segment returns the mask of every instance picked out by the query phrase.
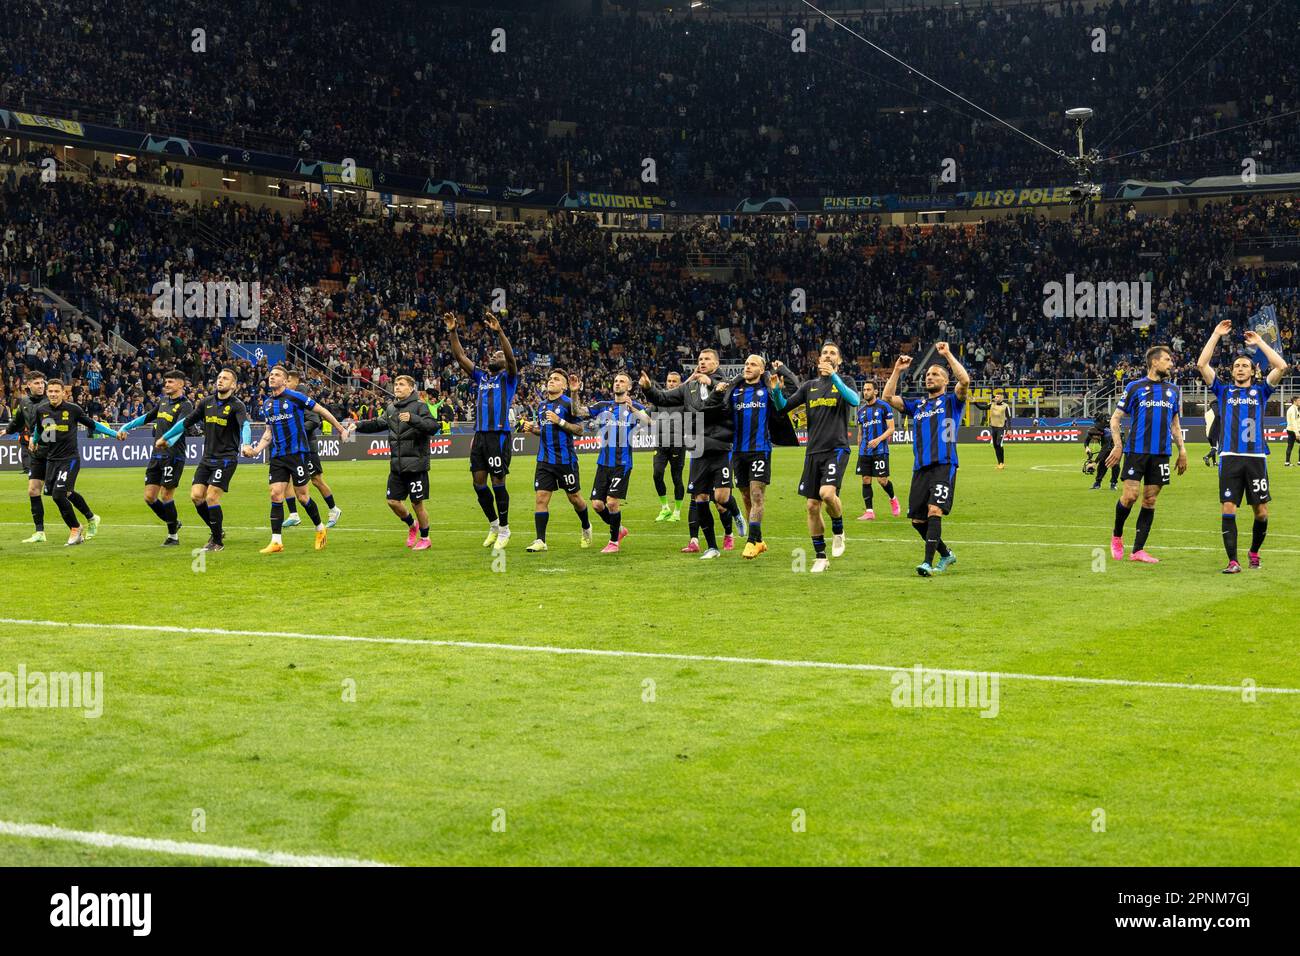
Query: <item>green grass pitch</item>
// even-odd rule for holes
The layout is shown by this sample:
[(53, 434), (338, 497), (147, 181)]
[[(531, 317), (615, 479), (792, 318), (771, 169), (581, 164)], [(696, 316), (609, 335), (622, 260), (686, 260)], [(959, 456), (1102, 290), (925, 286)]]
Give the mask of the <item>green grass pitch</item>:
[[(162, 549), (163, 528), (141, 502), (142, 470), (85, 470), (78, 486), (104, 520), (97, 540), (69, 550), (55, 509), (47, 508), (48, 545), (21, 546), (31, 527), (20, 474), (0, 474), (0, 557), (8, 599), (0, 628), (0, 671), (102, 671), (105, 709), (97, 720), (68, 709), (0, 709), (0, 822), (403, 864), (1297, 865), (1300, 861), (1300, 694), (1269, 692), (1300, 687), (1291, 591), (1300, 562), (1299, 471), (1271, 460), (1275, 499), (1263, 570), (1223, 577), (1215, 474), (1198, 460), (1161, 496), (1150, 546), (1159, 566), (1112, 562), (1105, 554), (1115, 499), (1080, 473), (1078, 447), (1015, 446), (999, 473), (987, 447), (965, 448), (945, 537), (961, 559), (955, 569), (927, 581), (914, 574), (923, 546), (905, 518), (890, 518), (878, 492), (876, 523), (861, 523), (860, 478), (845, 479), (848, 551), (824, 576), (796, 572), (795, 550), (808, 547), (803, 504), (796, 494), (802, 452), (778, 451), (764, 532), (772, 550), (750, 563), (737, 550), (712, 563), (679, 554), (687, 524), (657, 524), (649, 457), (637, 457), (623, 553), (600, 556), (606, 526), (596, 520), (593, 549), (578, 549), (578, 521), (565, 501), (554, 504), (548, 554), (532, 555), (532, 461), (516, 459), (511, 477), (513, 542), (495, 570), (464, 461), (436, 463), (432, 476), (433, 550), (412, 554), (384, 502), (385, 463), (326, 464), (344, 519), (318, 554), (305, 527), (285, 531), (286, 553), (264, 558), (268, 517), (265, 469), (242, 466), (226, 501), (228, 547), (196, 571), (191, 551), (206, 539), (182, 488), (183, 549)], [(972, 708), (895, 708), (891, 669), (919, 665), (1003, 674), (996, 718)], [(202, 858), (0, 835), (0, 864), (202, 864)], [(324, 635), (512, 645), (499, 647), (315, 640)], [(883, 671), (786, 666), (740, 659), (882, 665)], [(232, 629), (256, 634), (88, 628), (85, 624)], [(905, 505), (911, 454), (894, 452), (897, 487)], [(530, 653), (522, 645), (650, 655)], [(1109, 679), (1123, 683), (1027, 680), (1023, 675)], [(1239, 686), (1255, 681), (1257, 695), (1188, 685)], [(582, 459), (588, 491), (595, 459)]]

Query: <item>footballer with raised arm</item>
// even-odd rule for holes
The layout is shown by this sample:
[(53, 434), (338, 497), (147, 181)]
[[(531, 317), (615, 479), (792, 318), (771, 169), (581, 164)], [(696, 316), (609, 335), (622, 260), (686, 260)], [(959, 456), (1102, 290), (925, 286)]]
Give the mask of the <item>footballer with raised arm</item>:
[[(513, 449), (509, 412), (520, 382), (519, 368), (509, 340), (497, 315), (485, 310), (484, 322), (487, 328), (497, 334), (499, 348), (489, 355), (487, 371), (479, 369), (464, 351), (457, 333), (457, 316), (451, 312), (443, 313), (444, 324), (449, 334), (452, 353), (456, 361), (469, 376), (476, 389), (474, 433), (470, 454), (470, 469), (477, 499), (490, 527), (482, 546), (501, 550), (508, 544), (510, 533), (508, 522), (509, 497), (506, 485)], [(487, 488), (490, 475), (492, 488)]]
[[(175, 444), (154, 449), (146, 466), (144, 496), (145, 503), (167, 527), (167, 534), (162, 546), (179, 546), (179, 529), (183, 526), (178, 517), (174, 494), (181, 480), (186, 458), (186, 443), (183, 438)], [(195, 408), (185, 394), (186, 376), (181, 371), (172, 369), (164, 373), (163, 392), (161, 397), (148, 411), (122, 426), (120, 430), (123, 436), (135, 428), (148, 424), (153, 424), (152, 436), (155, 442), (166, 434), (176, 422), (185, 419)]]
[(155, 447), (160, 451), (177, 442), (187, 428), (202, 425), (204, 444), (203, 456), (195, 471), (191, 487), (191, 500), (199, 516), (210, 529), (210, 536), (203, 549), (210, 552), (223, 550), (225, 541), (222, 499), (236, 470), (241, 449), (245, 457), (254, 457), (251, 443), (251, 427), (244, 404), (235, 394), (238, 379), (234, 369), (221, 368), (216, 380), (214, 393), (203, 397), (187, 416), (173, 424), (169, 430), (155, 441)]
[(826, 551), (823, 509), (831, 517), (832, 531), (831, 557), (841, 557), (845, 549), (842, 504), (838, 494), (850, 453), (848, 426), (852, 409), (860, 404), (861, 398), (839, 375), (842, 359), (839, 347), (827, 341), (819, 354), (817, 377), (803, 382), (788, 399), (779, 389), (774, 397), (777, 410), (794, 409), (802, 405), (807, 406), (808, 432), (804, 467), (798, 491), (806, 499), (808, 527), (816, 557), (809, 572), (818, 573), (826, 571), (830, 563)]
[[(918, 399), (903, 399), (897, 393), (900, 376), (913, 363), (910, 355), (899, 356), (881, 397), (894, 408), (910, 416), (913, 422), (914, 461), (908, 513), (914, 527), (925, 542), (924, 560), (916, 569), (919, 576), (926, 577), (946, 570), (956, 563), (956, 556), (942, 541), (942, 518), (951, 513), (958, 465), (957, 444), (958, 428), (970, 385), (970, 376), (945, 342), (938, 342), (935, 350), (946, 360), (948, 367), (935, 363), (927, 368), (925, 378), (926, 397)], [(957, 380), (952, 392), (948, 392), (950, 377)]]
[(1260, 568), (1260, 552), (1268, 527), (1268, 504), (1271, 499), (1267, 466), (1268, 449), (1263, 420), (1267, 402), (1288, 369), (1286, 361), (1254, 331), (1245, 331), (1244, 344), (1260, 351), (1271, 367), (1262, 382), (1255, 382), (1255, 362), (1246, 354), (1235, 356), (1231, 368), (1231, 384), (1220, 381), (1211, 363), (1220, 341), (1232, 331), (1232, 320), (1224, 320), (1216, 326), (1198, 358), (1197, 370), (1218, 400), (1221, 427), (1219, 449), (1219, 499), (1222, 511), (1221, 531), (1228, 562), (1222, 573), (1231, 574), (1239, 573), (1236, 513), (1243, 500), (1250, 504), (1254, 513), (1251, 543), (1248, 555), (1249, 568)]

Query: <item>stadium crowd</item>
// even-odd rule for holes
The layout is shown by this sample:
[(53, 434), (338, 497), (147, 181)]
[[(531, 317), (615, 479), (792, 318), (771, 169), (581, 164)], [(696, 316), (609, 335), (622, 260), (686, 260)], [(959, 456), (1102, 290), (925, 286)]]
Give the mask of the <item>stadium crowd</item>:
[[(631, 18), (612, 30), (607, 19), (469, 7), (331, 0), (275, 6), (240, 0), (215, 8), (202, 0), (35, 0), (0, 31), (0, 105), (151, 131), (328, 160), (352, 157), (361, 165), (447, 179), (538, 188), (761, 195), (928, 191), (1047, 184), (1069, 180), (1069, 171), (1052, 153), (930, 85), (848, 33), (811, 14), (765, 20)], [(1253, 156), (1265, 170), (1300, 166), (1300, 133), (1293, 121), (1256, 122), (1295, 109), (1300, 67), (1285, 51), (1300, 43), (1300, 22), (1277, 3), (1238, 4), (1237, 0), (1118, 0), (1093, 10), (1068, 2), (995, 8), (977, 3), (888, 12), (845, 24), (1053, 149), (1074, 150), (1062, 111), (1080, 104), (1097, 110), (1089, 142), (1102, 148), (1104, 179), (1238, 173), (1243, 158)], [(792, 28), (807, 28), (807, 54), (792, 53)], [(645, 156), (657, 160), (657, 184), (640, 180)], [(943, 182), (939, 175), (944, 158), (956, 159), (957, 182)], [(311, 37), (291, 25), (305, 15), (312, 19)], [(504, 51), (491, 50), (496, 29), (503, 30)], [(196, 51), (193, 30), (204, 29), (204, 50)], [(1105, 29), (1105, 50), (1092, 31)]]
[[(523, 367), (565, 367), (600, 391), (618, 369), (649, 369), (655, 377), (692, 362), (697, 348), (714, 345), (729, 363), (757, 350), (808, 371), (823, 340), (839, 341), (856, 377), (876, 376), (898, 353), (941, 338), (957, 342), (976, 379), (991, 384), (1118, 375), (1154, 341), (1172, 341), (1189, 378), (1195, 344), (1219, 317), (1246, 318), (1267, 300), (1277, 304), (1284, 349), (1300, 334), (1300, 279), (1294, 269), (1251, 270), (1232, 264), (1233, 244), (1242, 238), (1300, 231), (1300, 206), (1287, 198), (1215, 203), (1168, 217), (1140, 216), (1132, 207), (1106, 206), (1094, 219), (1051, 220), (1031, 215), (960, 227), (890, 226), (858, 220), (850, 230), (827, 234), (770, 228), (728, 234), (704, 226), (673, 234), (615, 234), (586, 217), (557, 213), (535, 232), (459, 218), (420, 228), (309, 204), (296, 217), (226, 199), (192, 209), (128, 183), (82, 181), (70, 176), (46, 185), (31, 171), (0, 189), (0, 271), (10, 279), (0, 302), (0, 344), (4, 350), (4, 394), (11, 398), (25, 367), (77, 380), (78, 396), (122, 417), (158, 390), (161, 372), (176, 365), (204, 383), (236, 339), (289, 341), (308, 370), (308, 386), (346, 414), (371, 415), (395, 374), (412, 374), (449, 420), (471, 415), (471, 385), (451, 357), (439, 315), (451, 309), (466, 319), (463, 337), (472, 351), (490, 344), (479, 321), (496, 288), (505, 291), (508, 331)], [(1044, 287), (1071, 274), (1080, 280), (1152, 283), (1152, 326), (1139, 330), (1128, 319), (1043, 318)], [(187, 280), (259, 282), (259, 314), (156, 315), (153, 286), (178, 272)], [(91, 321), (77, 322), (23, 286), (32, 277), (77, 305)], [(730, 264), (721, 279), (691, 267), (691, 254)], [(245, 361), (241, 369), (250, 401), (260, 400), (263, 380)], [(793, 311), (795, 291), (802, 290), (807, 311)], [(113, 349), (114, 334), (130, 347)]]

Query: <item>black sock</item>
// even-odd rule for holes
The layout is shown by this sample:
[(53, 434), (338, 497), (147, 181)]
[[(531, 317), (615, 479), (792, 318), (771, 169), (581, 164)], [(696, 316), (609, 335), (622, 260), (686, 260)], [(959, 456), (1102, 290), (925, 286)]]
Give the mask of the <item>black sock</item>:
[(429, 528), (426, 524), (426, 526), (420, 526), (419, 531), (421, 539), (428, 539), (429, 535)]
[(733, 496), (728, 499), (727, 506), (728, 513), (732, 520), (733, 524), (742, 517), (742, 512), (736, 498)]
[(44, 532), (44, 507), (42, 495), (38, 494), (29, 497), (30, 507), (34, 525), (34, 530), (38, 532)]
[(816, 558), (826, 558), (826, 553), (825, 540), (824, 535), (812, 536), (812, 542)]
[(321, 523), (319, 510), (314, 500), (309, 498), (302, 502), (303, 508), (313, 526), (318, 527)]
[(1221, 525), (1223, 541), (1228, 560), (1234, 563), (1238, 558), (1237, 527), (1234, 514), (1224, 513), (1221, 519)]
[[(279, 534), (282, 532), (284, 517), (284, 502), (272, 502), (270, 508), (270, 513), (271, 529), (273, 534)], [(207, 509), (210, 513), (211, 508)], [(215, 527), (214, 530), (214, 538), (215, 536)]]
[(700, 525), (698, 516), (700, 503), (693, 500), (690, 502), (688, 519), (689, 523), (689, 537), (694, 540), (698, 538)]
[(873, 506), (873, 483), (868, 482), (863, 484), (862, 491), (865, 507), (866, 509), (871, 510)]
[(195, 507), (198, 514), (205, 524), (211, 527), (211, 522), (209, 518), (209, 507), (205, 501), (195, 502)]
[(1252, 540), (1250, 553), (1254, 554), (1258, 553), (1264, 541), (1267, 532), (1268, 518), (1260, 519), (1257, 518), (1254, 522), (1252, 528)]
[(145, 502), (160, 520), (167, 521), (167, 516), (165, 504), (159, 500)]
[(589, 508), (584, 505), (581, 510), (578, 511), (578, 515), (581, 523), (581, 527), (585, 532), (591, 528), (589, 517)]
[(334, 496), (331, 494), (323, 496), (324, 501), (327, 506), (327, 508), (332, 510), (335, 506)]
[(936, 551), (938, 550), (941, 540), (942, 516), (934, 515), (928, 518), (927, 523), (925, 559), (926, 564), (933, 564)]
[(493, 490), (494, 500), (500, 526), (504, 527), (508, 527), (509, 494), (504, 483), (503, 483), (499, 485), (493, 485)]
[(209, 506), (209, 513), (210, 525), (212, 532), (212, 536), (219, 544), (223, 539), (223, 510), (220, 504)]
[(1136, 531), (1133, 550), (1135, 552), (1143, 550), (1154, 519), (1154, 508), (1141, 507), (1139, 511), (1139, 515), (1136, 524)]
[(612, 523), (612, 516), (606, 509), (597, 509), (598, 516), (608, 525)]
[(286, 500), (285, 503), (290, 514), (297, 514), (297, 501), (296, 497), (292, 496)]
[(54, 501), (65, 523), (70, 530), (78, 528), (78, 521), (72, 506), (66, 497), (55, 497)]
[(547, 524), (549, 519), (549, 512), (535, 512), (535, 519), (536, 537), (540, 540), (545, 541)]
[(916, 531), (923, 540), (927, 540), (927, 526), (928, 522), (917, 523), (913, 522), (913, 526)]
[(619, 512), (614, 512), (608, 516), (608, 520), (610, 529), (610, 541), (618, 543), (621, 524), (621, 511)]
[(748, 526), (748, 540), (757, 543), (762, 541), (761, 522), (758, 520), (751, 519)]
[(78, 512), (88, 519), (94, 517), (93, 512), (89, 507), (83, 496), (79, 492), (73, 491), (67, 494), (68, 500)]
[(732, 512), (729, 506), (732, 502), (729, 500), (727, 505), (718, 505), (723, 531), (725, 536), (731, 536), (733, 529), (733, 517)]
[(699, 530), (703, 533), (708, 549), (717, 549), (717, 543), (712, 510), (708, 501), (697, 502), (697, 515), (699, 523)]
[(413, 516), (409, 512), (401, 517), (401, 520), (409, 527), (413, 527), (415, 520)]
[(895, 497), (894, 487), (891, 480), (883, 486), (885, 491), (891, 500)]
[(835, 535), (839, 535), (843, 534), (843, 514), (839, 516), (832, 516), (831, 520), (832, 526), (832, 533)]
[(497, 521), (494, 499), (491, 491), (486, 484), (482, 486), (474, 485), (479, 504), (490, 524)]
[(175, 535), (179, 529), (179, 523), (176, 504), (174, 500), (170, 500), (163, 504), (164, 510), (163, 518), (167, 523), (168, 531), (170, 535)]
[(1132, 509), (1132, 505), (1124, 505), (1121, 501), (1117, 501), (1115, 507), (1115, 520), (1113, 530), (1113, 537), (1122, 537), (1125, 524), (1128, 519)]

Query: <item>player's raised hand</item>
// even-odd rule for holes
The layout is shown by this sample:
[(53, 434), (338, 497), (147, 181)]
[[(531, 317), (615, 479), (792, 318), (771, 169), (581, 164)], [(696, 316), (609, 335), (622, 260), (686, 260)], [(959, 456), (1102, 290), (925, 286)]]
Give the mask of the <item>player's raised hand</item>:
[[(1219, 337), (1227, 336), (1231, 333), (1233, 324), (1231, 319), (1225, 319), (1218, 323), (1214, 330), (1214, 334)], [(1247, 335), (1251, 334), (1247, 331)]]
[(771, 364), (772, 369), (778, 372), (783, 367), (783, 363), (779, 360), (774, 360)]
[(936, 344), (936, 351), (946, 359), (951, 354), (949, 343), (945, 341), (941, 341)]
[(500, 319), (490, 310), (485, 310), (484, 322), (489, 329), (498, 333), (501, 329)]
[(582, 387), (582, 382), (578, 375), (571, 373), (568, 378), (569, 387), (571, 391), (580, 391)]
[(835, 373), (834, 365), (826, 361), (820, 361), (818, 364), (818, 370), (820, 375), (828, 377)]
[(638, 382), (639, 386), (643, 389), (650, 387), (652, 382), (647, 373), (643, 370), (640, 375)]
[(776, 389), (780, 387), (781, 381), (781, 377), (773, 371), (767, 377), (767, 383), (769, 388)]
[(896, 361), (895, 370), (900, 372), (905, 370), (911, 366), (913, 362), (913, 357), (910, 355), (900, 355)]
[[(1245, 344), (1257, 347), (1263, 343), (1262, 337), (1256, 332), (1252, 330), (1247, 330), (1244, 334), (1244, 338)], [(1230, 331), (1231, 325), (1230, 319), (1219, 325), (1227, 324)]]

